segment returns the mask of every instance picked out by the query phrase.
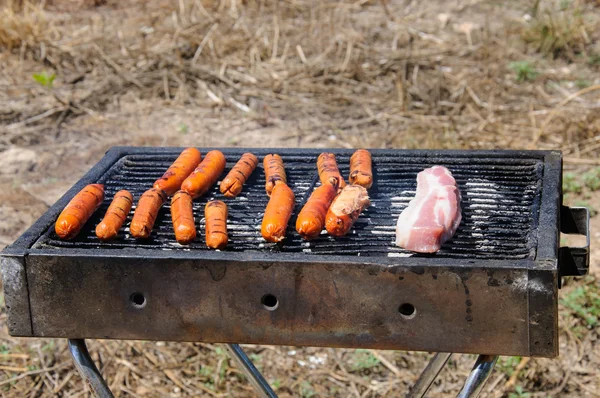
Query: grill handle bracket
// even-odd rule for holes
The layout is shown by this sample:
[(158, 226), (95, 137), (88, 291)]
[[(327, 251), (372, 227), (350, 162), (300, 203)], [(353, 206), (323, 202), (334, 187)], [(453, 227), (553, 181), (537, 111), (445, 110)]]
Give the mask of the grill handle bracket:
[(584, 246), (572, 247), (560, 247), (559, 252), (559, 272), (560, 276), (582, 276), (587, 274), (589, 269), (590, 229), (589, 230), (590, 218), (590, 214), (588, 209), (584, 207), (573, 207), (561, 206), (560, 217), (560, 232), (567, 234), (577, 234), (586, 236), (586, 243)]

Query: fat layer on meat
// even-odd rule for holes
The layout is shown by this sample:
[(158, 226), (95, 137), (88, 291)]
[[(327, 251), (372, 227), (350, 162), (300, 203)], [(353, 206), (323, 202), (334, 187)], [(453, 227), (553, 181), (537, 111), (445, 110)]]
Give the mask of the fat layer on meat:
[(417, 173), (417, 189), (415, 198), (410, 201), (409, 206), (399, 215), (396, 231), (396, 245), (411, 251), (423, 253), (430, 253), (437, 252), (445, 242), (453, 236), (461, 221), (461, 211), (460, 206), (461, 196), (451, 172), (443, 166), (434, 166)]

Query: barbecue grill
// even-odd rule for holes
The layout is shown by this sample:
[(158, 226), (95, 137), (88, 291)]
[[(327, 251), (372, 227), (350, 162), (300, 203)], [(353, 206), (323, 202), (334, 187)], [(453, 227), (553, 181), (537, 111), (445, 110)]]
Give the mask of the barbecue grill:
[[(296, 195), (294, 214), (289, 224), (287, 238), (279, 244), (265, 243), (259, 230), (267, 199), (264, 188), (264, 170), (260, 164), (236, 199), (223, 199), (216, 186), (207, 194), (193, 203), (199, 238), (187, 247), (175, 242), (168, 203), (160, 211), (150, 239), (134, 240), (126, 227), (113, 242), (104, 243), (95, 238), (94, 229), (117, 191), (128, 188), (136, 201), (171, 164), (183, 148), (151, 148), (115, 147), (14, 243), (2, 252), (2, 268), (9, 331), (12, 336), (68, 338), (81, 372), (90, 380), (98, 377), (82, 339), (134, 339), (226, 343), (265, 396), (275, 396), (236, 343), (319, 346), (434, 351), (436, 355), (413, 390), (413, 396), (422, 396), (452, 353), (482, 353), (465, 386), (465, 394), (476, 393), (489, 374), (498, 355), (553, 357), (558, 356), (558, 293), (561, 277), (586, 274), (589, 262), (588, 209), (562, 207), (561, 177), (562, 163), (560, 151), (486, 151), (372, 150), (374, 183), (369, 192), (372, 203), (344, 238), (333, 238), (324, 234), (314, 241), (304, 242), (294, 230), (295, 217), (319, 181), (315, 164), (321, 149), (251, 149), (260, 158), (269, 153), (279, 153), (284, 160), (289, 184)], [(417, 172), (437, 164), (446, 166), (453, 174), (462, 193), (462, 221), (454, 237), (434, 255), (410, 253), (394, 245), (396, 219), (415, 193)], [(52, 227), (60, 211), (79, 190), (89, 183), (104, 183), (106, 196), (103, 204), (73, 241), (61, 241)], [(223, 251), (211, 251), (204, 246), (204, 203), (217, 197), (229, 205), (229, 246)], [(560, 232), (587, 235), (586, 247), (559, 247)], [(351, 150), (334, 150), (342, 174), (348, 176)], [(221, 149), (228, 159), (226, 173), (247, 149)]]

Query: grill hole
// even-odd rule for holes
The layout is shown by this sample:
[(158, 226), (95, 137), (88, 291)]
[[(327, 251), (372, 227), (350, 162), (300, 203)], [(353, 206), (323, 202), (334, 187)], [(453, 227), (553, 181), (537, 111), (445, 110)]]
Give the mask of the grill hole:
[(130, 297), (130, 301), (135, 308), (142, 308), (146, 305), (146, 301), (145, 297), (143, 293), (135, 292), (137, 293), (132, 293)]
[(409, 303), (402, 303), (398, 309), (399, 312), (404, 318), (411, 319), (416, 315), (416, 311), (415, 306)]
[(278, 300), (276, 296), (272, 294), (266, 294), (261, 298), (261, 302), (263, 306), (266, 310), (273, 311), (278, 308)]

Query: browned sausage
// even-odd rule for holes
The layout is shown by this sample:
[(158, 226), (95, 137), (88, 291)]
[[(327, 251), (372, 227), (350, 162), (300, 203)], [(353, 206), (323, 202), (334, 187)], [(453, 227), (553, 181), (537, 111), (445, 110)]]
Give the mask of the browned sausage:
[(96, 226), (96, 236), (101, 240), (106, 241), (114, 239), (117, 235), (119, 230), (122, 226), (126, 219), (132, 206), (133, 198), (132, 194), (126, 190), (121, 190), (115, 194), (114, 198), (109, 207), (102, 221)]
[(373, 181), (371, 153), (364, 149), (359, 149), (350, 157), (350, 172), (349, 179), (350, 183), (362, 186), (368, 189), (372, 186)]
[(171, 214), (174, 231), (177, 242), (183, 245), (188, 244), (194, 240), (196, 236), (196, 228), (193, 214), (192, 197), (186, 192), (181, 190), (176, 192), (171, 201)]
[(168, 169), (161, 178), (154, 183), (153, 188), (162, 189), (169, 197), (180, 189), (182, 183), (198, 165), (201, 160), (201, 153), (195, 148), (188, 148), (183, 151), (175, 161)]
[(207, 153), (204, 159), (200, 164), (183, 182), (180, 189), (185, 191), (193, 197), (194, 199), (206, 193), (216, 182), (225, 168), (226, 160), (222, 152), (214, 150)]
[(325, 225), (325, 220), (326, 214), (337, 192), (333, 185), (328, 184), (324, 184), (314, 190), (310, 197), (302, 209), (298, 216), (296, 224), (296, 229), (298, 232), (304, 239), (309, 240), (313, 239), (319, 236)]
[(360, 214), (370, 203), (368, 196), (367, 191), (364, 187), (357, 185), (347, 185), (342, 191), (334, 200), (327, 213), (326, 218), (326, 229), (329, 234), (333, 236), (342, 236), (346, 235)]
[(266, 180), (265, 188), (268, 196), (270, 196), (273, 189), (276, 185), (282, 183), (286, 184), (287, 180), (283, 160), (279, 155), (275, 154), (270, 154), (264, 157), (263, 162)]
[(331, 184), (339, 191), (345, 186), (345, 182), (339, 171), (334, 153), (322, 153), (317, 160), (317, 168), (322, 185)]
[(237, 196), (242, 190), (243, 185), (258, 165), (258, 159), (253, 153), (244, 153), (241, 158), (231, 170), (220, 185), (220, 191), (227, 197), (231, 198)]
[(209, 248), (218, 249), (224, 249), (228, 243), (227, 226), (227, 217), (228, 211), (227, 206), (223, 201), (209, 201), (205, 207), (206, 242), (206, 244)]
[(163, 190), (152, 188), (143, 193), (137, 205), (130, 226), (130, 232), (133, 237), (138, 238), (148, 238), (150, 235), (160, 208), (167, 199), (167, 195)]
[(293, 192), (285, 183), (277, 183), (272, 191), (270, 199), (267, 205), (262, 222), (261, 232), (264, 239), (270, 242), (278, 242), (284, 239), (288, 222), (292, 214), (294, 207), (294, 201), (295, 197)]
[(58, 218), (55, 225), (55, 231), (58, 236), (63, 239), (72, 239), (78, 234), (87, 221), (104, 200), (104, 186), (101, 184), (89, 184), (74, 196), (61, 213)]

